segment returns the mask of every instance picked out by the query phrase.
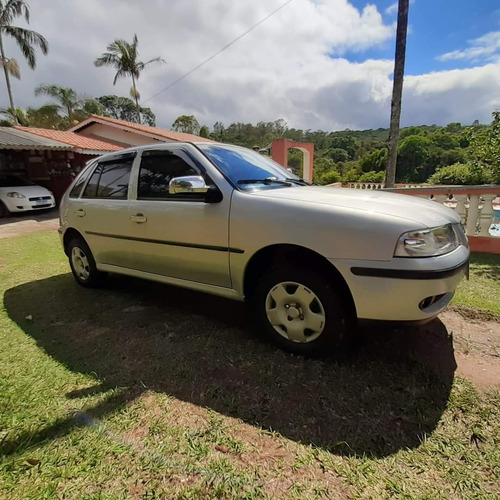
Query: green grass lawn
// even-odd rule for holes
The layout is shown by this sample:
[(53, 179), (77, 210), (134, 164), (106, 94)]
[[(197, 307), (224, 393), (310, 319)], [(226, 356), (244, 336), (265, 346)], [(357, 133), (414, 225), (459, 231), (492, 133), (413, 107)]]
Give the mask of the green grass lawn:
[(456, 305), (484, 311), (500, 316), (500, 255), (480, 254), (476, 254), (471, 256), (470, 281), (463, 281), (459, 286), (452, 303)]
[[(0, 309), (0, 499), (71, 498), (395, 498), (491, 498), (500, 495), (499, 394), (479, 392), (466, 380), (453, 378), (453, 349), (444, 325), (437, 322), (429, 339), (424, 329), (407, 332), (380, 330), (363, 341), (359, 350), (340, 359), (307, 360), (275, 349), (248, 328), (245, 306), (233, 302), (137, 280), (112, 277), (102, 290), (86, 290), (75, 284), (54, 232), (43, 232), (0, 241), (0, 283), (2, 302)], [(498, 260), (486, 256), (472, 259), (472, 282), (462, 284), (454, 303), (498, 313)], [(417, 339), (430, 344), (439, 335), (443, 340), (437, 354), (441, 377), (412, 358), (409, 344)]]

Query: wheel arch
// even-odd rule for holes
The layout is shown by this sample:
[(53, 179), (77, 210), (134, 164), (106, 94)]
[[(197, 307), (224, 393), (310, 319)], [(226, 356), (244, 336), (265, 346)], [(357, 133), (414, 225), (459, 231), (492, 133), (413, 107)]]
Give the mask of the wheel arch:
[(63, 241), (63, 246), (65, 254), (68, 256), (68, 248), (70, 241), (76, 238), (80, 238), (87, 243), (85, 239), (81, 233), (77, 230), (74, 228), (70, 227), (64, 232)]
[(257, 284), (259, 278), (262, 273), (262, 269), (266, 269), (274, 263), (279, 262), (284, 262), (296, 266), (306, 267), (314, 270), (323, 276), (327, 276), (329, 281), (334, 283), (341, 288), (341, 295), (354, 319), (356, 316), (356, 310), (355, 303), (348, 285), (341, 273), (338, 270), (330, 261), (320, 254), (308, 248), (297, 245), (289, 244), (276, 244), (262, 248), (253, 255), (248, 262), (245, 268), (243, 285), (245, 297), (250, 297)]

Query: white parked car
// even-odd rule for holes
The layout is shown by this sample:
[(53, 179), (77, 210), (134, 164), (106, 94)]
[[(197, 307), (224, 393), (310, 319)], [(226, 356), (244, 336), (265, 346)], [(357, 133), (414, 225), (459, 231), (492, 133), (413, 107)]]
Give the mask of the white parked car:
[(457, 213), (433, 201), (379, 191), (364, 191), (311, 186), (268, 158), (248, 149), (216, 143), (176, 143), (140, 147), (106, 155), (93, 162), (80, 174), (63, 198), (60, 213), (62, 242), (75, 278), (83, 286), (99, 285), (105, 273), (112, 272), (181, 286), (238, 300), (249, 300), (261, 329), (285, 348), (301, 354), (334, 349), (345, 336), (349, 319), (420, 321), (433, 318), (446, 307), (468, 268), (469, 252), (468, 243)]
[(55, 200), (53, 194), (47, 189), (19, 176), (4, 176), (0, 175), (0, 217), (6, 217), (9, 213), (26, 212), (33, 210), (49, 209), (55, 207)]

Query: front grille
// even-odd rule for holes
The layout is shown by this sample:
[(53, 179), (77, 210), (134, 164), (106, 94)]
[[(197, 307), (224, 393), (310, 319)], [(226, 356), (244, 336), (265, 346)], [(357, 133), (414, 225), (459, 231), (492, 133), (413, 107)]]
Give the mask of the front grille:
[(29, 198), (29, 201), (47, 200), (49, 200), (51, 199), (51, 196), (44, 196), (40, 197), (33, 197)]
[(49, 204), (41, 204), (33, 205), (32, 208), (36, 209), (47, 208), (51, 206), (51, 203), (47, 203)]

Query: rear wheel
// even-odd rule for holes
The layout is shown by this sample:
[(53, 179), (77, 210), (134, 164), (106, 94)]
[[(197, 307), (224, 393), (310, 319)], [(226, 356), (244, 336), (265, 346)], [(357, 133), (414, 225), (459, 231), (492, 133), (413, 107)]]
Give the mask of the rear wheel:
[(333, 284), (315, 271), (296, 269), (291, 266), (275, 267), (258, 282), (252, 298), (252, 309), (259, 326), (273, 341), (288, 350), (300, 354), (332, 353), (338, 348), (345, 337), (348, 311)]
[(73, 274), (76, 280), (81, 286), (92, 287), (98, 286), (102, 283), (105, 273), (100, 272), (97, 268), (91, 251), (86, 242), (81, 238), (76, 238), (71, 240), (68, 246), (68, 253), (70, 266)]

